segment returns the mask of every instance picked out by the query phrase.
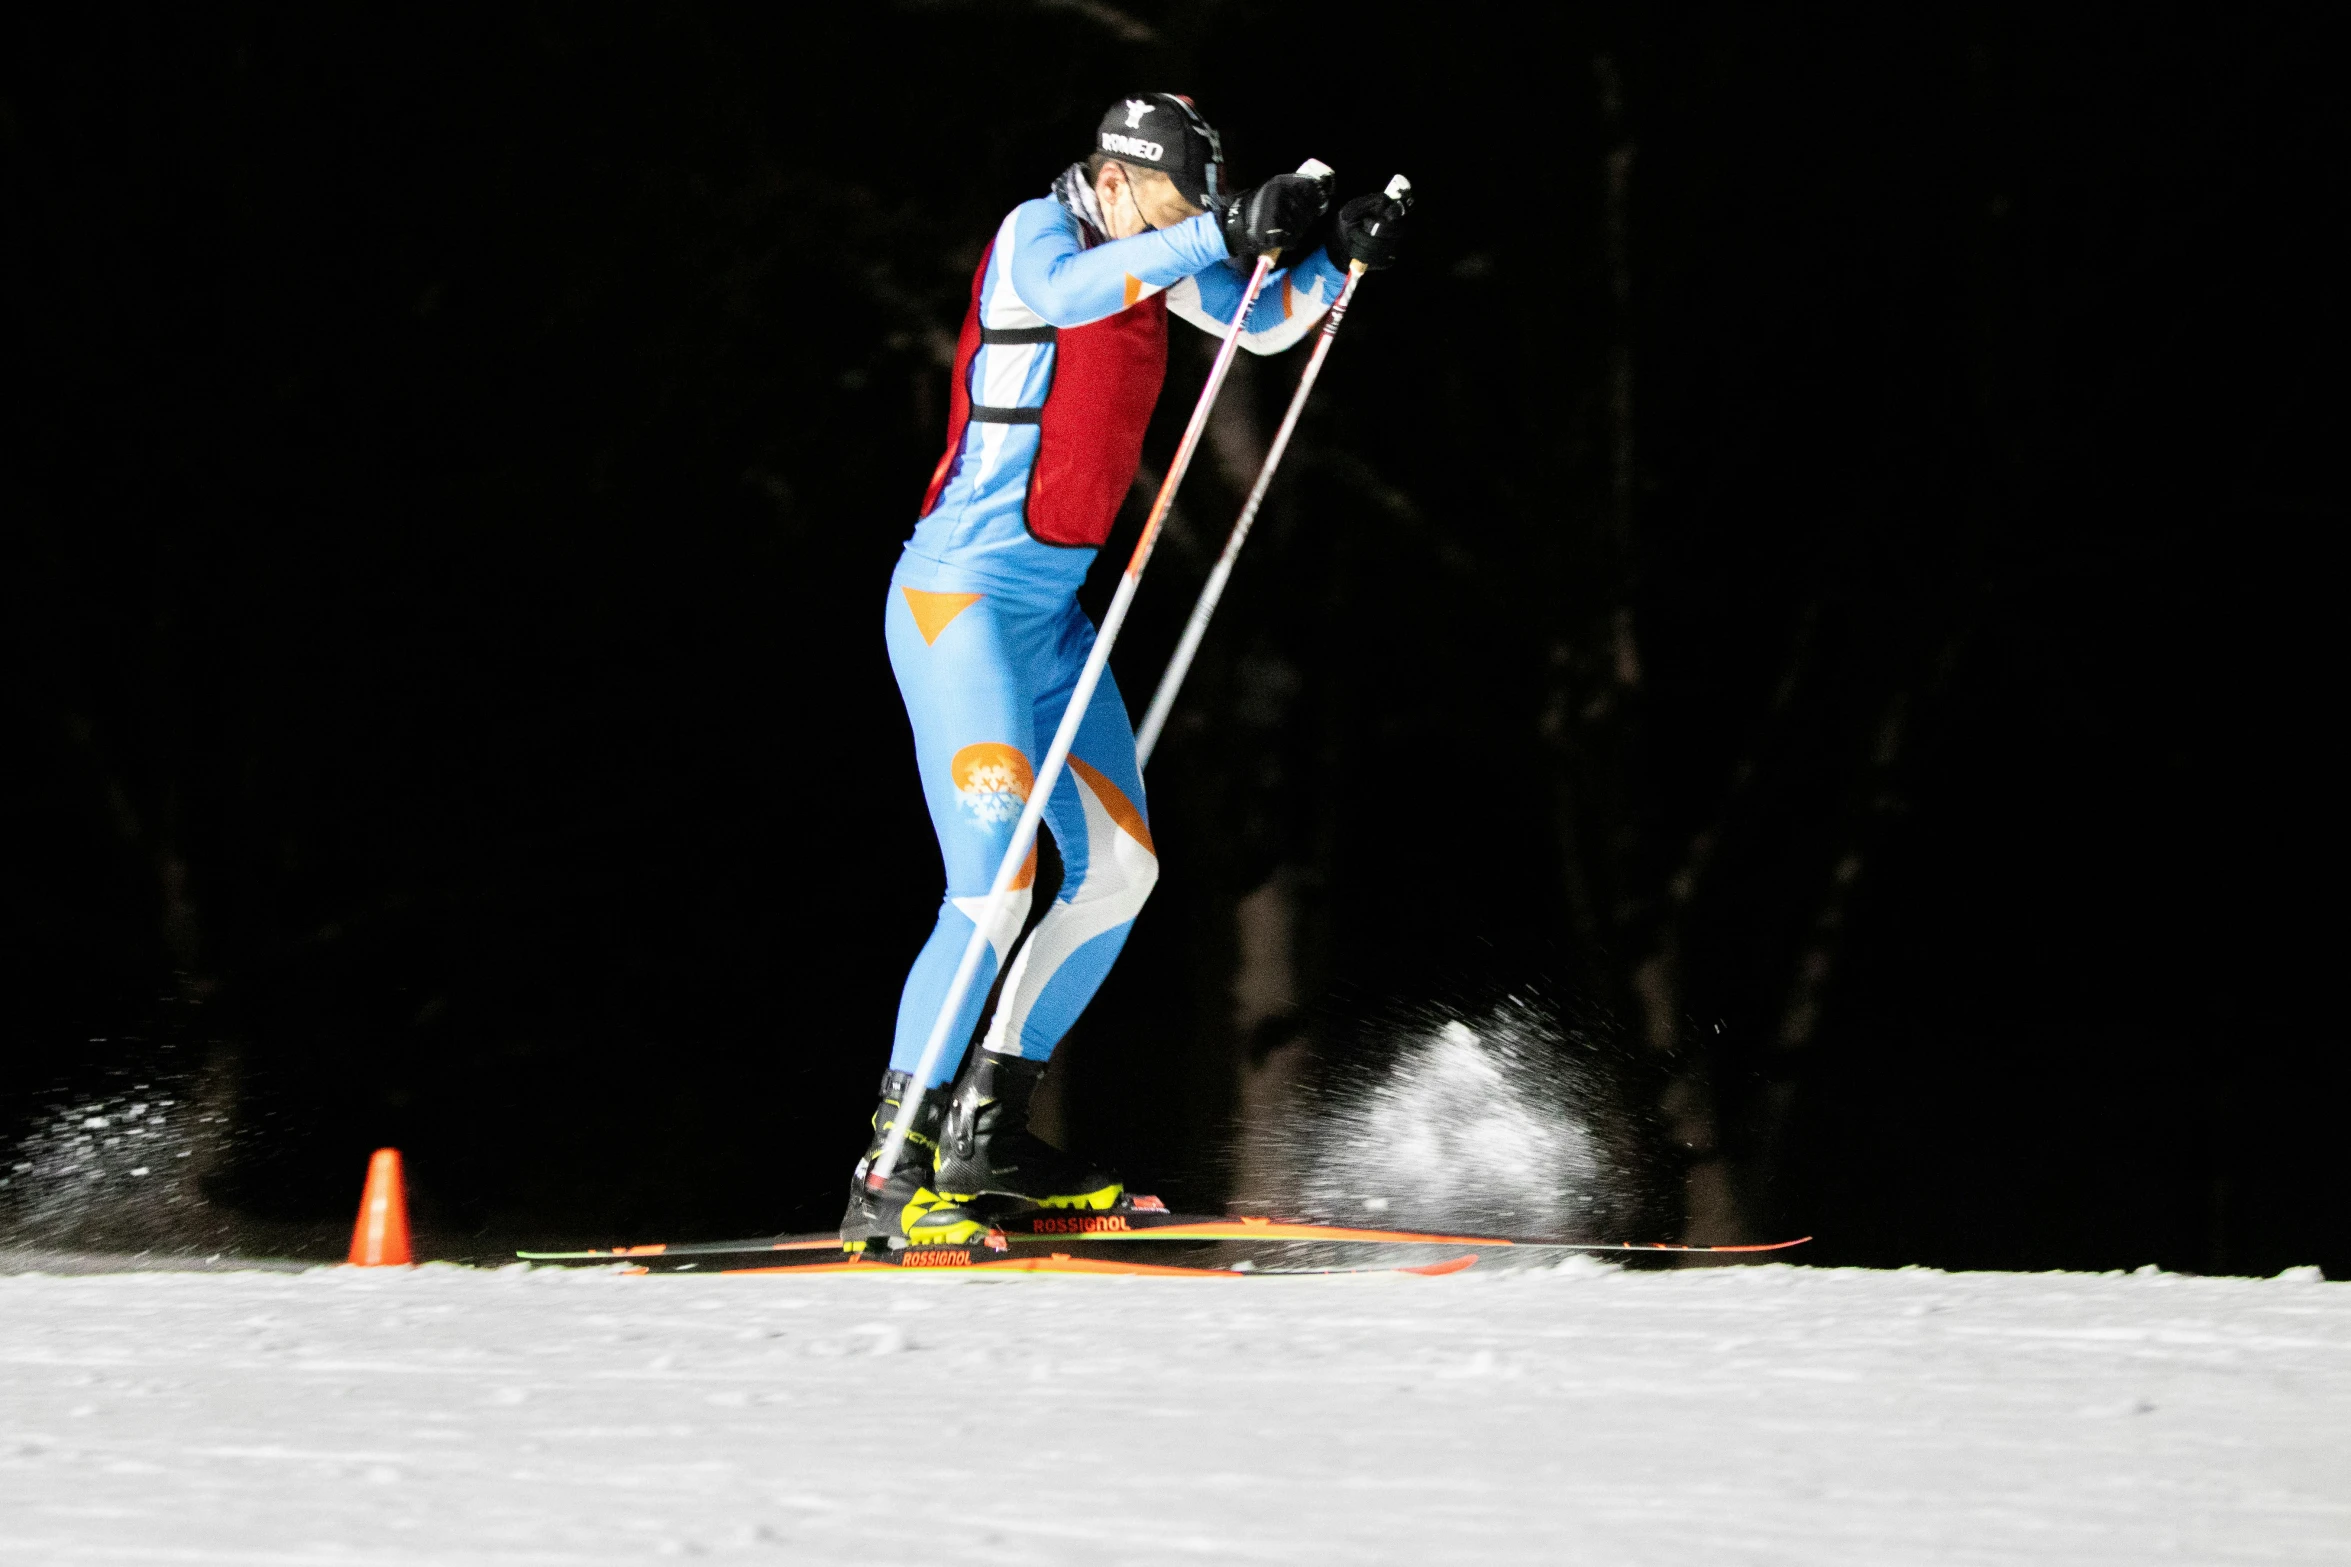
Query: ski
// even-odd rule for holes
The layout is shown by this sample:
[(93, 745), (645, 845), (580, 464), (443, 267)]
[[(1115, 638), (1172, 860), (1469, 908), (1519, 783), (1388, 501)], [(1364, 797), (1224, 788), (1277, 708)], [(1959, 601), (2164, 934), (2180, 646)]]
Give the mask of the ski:
[[(711, 1277), (880, 1275), (904, 1273), (1003, 1274), (1034, 1274), (1221, 1279), (1264, 1277), (1322, 1277), (1395, 1273), (1441, 1277), (1466, 1270), (1478, 1261), (1474, 1252), (1432, 1263), (1346, 1268), (1265, 1268), (1247, 1264), (1222, 1267), (1183, 1266), (1075, 1256), (1065, 1253), (1011, 1257), (978, 1247), (925, 1247), (884, 1254), (889, 1260), (867, 1257), (844, 1260), (812, 1260), (757, 1267), (713, 1269)], [(625, 1268), (629, 1273), (674, 1275), (699, 1269), (697, 1263), (655, 1259)]]
[[(1346, 1244), (1445, 1245), (1484, 1248), (1542, 1248), (1597, 1253), (1757, 1254), (1784, 1250), (1807, 1243), (1810, 1236), (1773, 1242), (1714, 1246), (1640, 1242), (1583, 1242), (1541, 1237), (1504, 1237), (1365, 1228), (1289, 1221), (1266, 1217), (1191, 1215), (1138, 1207), (1131, 1210), (1092, 1211), (1032, 1210), (999, 1219), (996, 1233), (1004, 1244), (1153, 1241), (1170, 1242), (1312, 1242)], [(829, 1232), (709, 1242), (661, 1243), (564, 1251), (517, 1251), (517, 1258), (536, 1262), (595, 1262), (840, 1250), (839, 1235)]]
[(1782, 1250), (1809, 1242), (1810, 1236), (1768, 1243), (1710, 1246), (1631, 1242), (1581, 1242), (1548, 1237), (1498, 1236), (1367, 1228), (1282, 1220), (1259, 1216), (1199, 1216), (1147, 1210), (1092, 1212), (1028, 1210), (997, 1221), (1008, 1241), (1033, 1243), (1048, 1241), (1287, 1241), (1396, 1245), (1429, 1244), (1481, 1247), (1545, 1248), (1597, 1252), (1651, 1252), (1743, 1253)]
[(795, 1252), (843, 1248), (838, 1232), (826, 1232), (726, 1241), (679, 1243), (659, 1243), (559, 1251), (518, 1250), (514, 1255), (524, 1261), (580, 1261), (611, 1262), (645, 1258), (735, 1255), (765, 1252)]

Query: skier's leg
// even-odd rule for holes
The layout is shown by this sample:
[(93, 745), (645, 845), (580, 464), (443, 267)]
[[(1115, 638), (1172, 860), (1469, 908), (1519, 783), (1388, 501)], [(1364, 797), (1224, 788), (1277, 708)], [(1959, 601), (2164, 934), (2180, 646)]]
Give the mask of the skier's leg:
[[(1032, 775), (1034, 665), (1019, 617), (1001, 617), (980, 595), (925, 592), (893, 581), (885, 611), (886, 642), (914, 733), (919, 773), (942, 853), (948, 886), (931, 936), (916, 959), (902, 993), (892, 1057), (872, 1121), (873, 1139), (854, 1172), (840, 1234), (853, 1251), (880, 1239), (899, 1239), (912, 1244), (967, 1244), (985, 1230), (984, 1222), (934, 1191), (932, 1175), (945, 1108), (940, 1095), (926, 1096), (906, 1131), (907, 1148), (878, 1192), (866, 1186), (867, 1172), (903, 1111), (926, 1036), (1008, 845)], [(1025, 881), (989, 943), (997, 964), (1025, 921), (1029, 899)], [(958, 1026), (968, 1036), (986, 992), (977, 988)]]
[[(1022, 615), (1004, 612), (977, 595), (924, 594), (893, 585), (886, 620), (889, 654), (912, 725), (918, 770), (943, 859), (946, 886), (932, 933), (917, 956), (902, 990), (890, 1063), (892, 1071), (907, 1072), (917, 1065), (927, 1035), (989, 889), (1033, 780), (1035, 665)], [(991, 951), (955, 1022), (951, 1039), (967, 1038), (976, 1024), (995, 972), (1028, 917), (1034, 856), (990, 941)], [(957, 1050), (938, 1063), (926, 1090), (950, 1079), (961, 1056)]]
[[(1052, 1051), (1107, 975), (1158, 875), (1130, 728), (1118, 689), (1105, 673), (1084, 715), (1065, 771), (1045, 809), (1064, 863), (1062, 891), (1012, 960), (986, 1040), (959, 1079), (938, 1159), (937, 1187), (962, 1199), (986, 1193), (1014, 1196), (1049, 1206), (1107, 1208), (1120, 1201), (1124, 1186), (1114, 1174), (1044, 1143), (1027, 1131), (1028, 1103)], [(1092, 641), (1092, 629), (1073, 605), (1056, 638), (1062, 677), (1040, 703), (1039, 726), (1058, 722), (1059, 707)]]
[[(1157, 879), (1158, 867), (1129, 719), (1114, 679), (1104, 671), (1072, 747), (1068, 769), (1057, 782), (1044, 816), (1063, 858), (1064, 874), (1059, 894), (1015, 959), (985, 1041), (989, 1050), (1045, 1062), (1105, 979)], [(1073, 608), (1068, 663), (1072, 673), (1092, 642), (1092, 629)], [(1042, 707), (1066, 698), (1066, 686), (1046, 698)]]

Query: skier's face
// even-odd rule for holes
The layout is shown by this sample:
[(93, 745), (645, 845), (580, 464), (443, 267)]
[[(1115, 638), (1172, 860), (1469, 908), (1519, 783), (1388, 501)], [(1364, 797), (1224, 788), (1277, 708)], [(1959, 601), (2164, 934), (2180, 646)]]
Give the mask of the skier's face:
[(1183, 197), (1172, 179), (1162, 171), (1145, 168), (1130, 169), (1120, 162), (1105, 163), (1096, 178), (1096, 196), (1112, 239), (1125, 238), (1151, 230), (1164, 228), (1198, 214), (1203, 210)]

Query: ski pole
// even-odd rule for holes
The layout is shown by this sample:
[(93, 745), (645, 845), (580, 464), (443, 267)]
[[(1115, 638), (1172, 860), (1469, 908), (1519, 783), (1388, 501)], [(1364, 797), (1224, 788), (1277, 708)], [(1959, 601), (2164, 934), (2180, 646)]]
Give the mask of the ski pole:
[[(1361, 261), (1350, 261), (1345, 282), (1328, 313), (1290, 403), (1222, 553), (1213, 568), (1136, 734), (1138, 770), (1146, 766), (1228, 581), (1354, 293), (1366, 269)], [(1390, 201), (1410, 202), (1411, 182), (1398, 173), (1383, 192)]]
[[(1176, 493), (1204, 431), (1209, 413), (1234, 360), (1249, 315), (1279, 252), (1270, 251), (1260, 255), (1172, 461), (1160, 487), (1028, 797), (978, 920), (953, 976), (897, 1114), (866, 1176), (867, 1189), (879, 1192), (896, 1167), (929, 1078), (942, 1055), (955, 1018), (969, 992), (992, 931), (1003, 916), (1012, 886), (1034, 841), (1046, 803), (1062, 769)], [(1301, 173), (1328, 174), (1326, 167), (1311, 159)]]

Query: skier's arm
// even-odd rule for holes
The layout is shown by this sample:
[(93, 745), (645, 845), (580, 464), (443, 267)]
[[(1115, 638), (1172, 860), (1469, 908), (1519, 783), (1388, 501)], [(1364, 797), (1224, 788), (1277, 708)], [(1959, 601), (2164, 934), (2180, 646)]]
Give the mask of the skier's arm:
[(1082, 248), (1076, 225), (1053, 200), (1043, 199), (1027, 203), (1014, 213), (1009, 278), (1014, 292), (1028, 309), (1054, 327), (1074, 327), (1115, 315), (1146, 293), (1157, 292), (1223, 260), (1227, 253), (1223, 234), (1214, 215), (1198, 216), (1156, 231)]
[[(1250, 312), (1240, 340), (1241, 346), (1257, 354), (1273, 354), (1292, 346), (1315, 327), (1336, 297), (1346, 275), (1319, 246), (1294, 268), (1281, 268), (1271, 273)], [(1246, 273), (1230, 265), (1210, 266), (1168, 288), (1168, 309), (1210, 334), (1220, 336), (1228, 329), (1246, 288)]]

